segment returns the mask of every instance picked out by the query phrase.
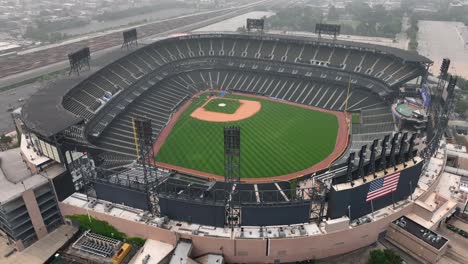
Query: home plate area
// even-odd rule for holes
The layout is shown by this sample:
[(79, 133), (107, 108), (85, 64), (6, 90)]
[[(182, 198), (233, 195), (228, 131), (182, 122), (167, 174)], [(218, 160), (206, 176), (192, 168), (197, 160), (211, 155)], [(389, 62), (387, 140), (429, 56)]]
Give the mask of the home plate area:
[(197, 108), (191, 113), (191, 117), (197, 119), (210, 122), (233, 122), (242, 120), (250, 117), (256, 114), (261, 108), (261, 103), (257, 101), (251, 100), (238, 99), (228, 98), (222, 98), (214, 96), (209, 98), (202, 106)]

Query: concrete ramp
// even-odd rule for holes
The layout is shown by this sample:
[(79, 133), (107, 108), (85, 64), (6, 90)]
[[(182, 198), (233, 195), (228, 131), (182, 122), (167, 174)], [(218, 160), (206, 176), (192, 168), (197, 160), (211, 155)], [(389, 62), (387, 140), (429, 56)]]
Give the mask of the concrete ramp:
[(224, 264), (224, 259), (222, 255), (214, 254), (206, 254), (208, 255), (204, 255), (195, 259), (196, 262), (200, 264)]
[(189, 240), (180, 239), (174, 251), (171, 259), (169, 263), (170, 264), (187, 264), (194, 263), (194, 261), (190, 258), (191, 252), (193, 248), (192, 242)]
[(174, 246), (169, 244), (154, 240), (148, 239), (143, 246), (133, 258), (130, 262), (132, 264), (138, 264), (161, 263), (167, 263), (171, 257), (171, 253), (174, 249)]

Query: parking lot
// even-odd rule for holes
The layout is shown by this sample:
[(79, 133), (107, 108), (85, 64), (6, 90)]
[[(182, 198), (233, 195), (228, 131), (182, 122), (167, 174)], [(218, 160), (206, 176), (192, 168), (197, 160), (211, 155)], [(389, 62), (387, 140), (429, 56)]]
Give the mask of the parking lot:
[(419, 42), (418, 52), (434, 61), (434, 64), (431, 68), (432, 73), (438, 73), (443, 58), (451, 58), (451, 66), (449, 72), (453, 74), (468, 78), (468, 31), (466, 27), (463, 23), (457, 22), (433, 21), (420, 21), (419, 23), (418, 44)]

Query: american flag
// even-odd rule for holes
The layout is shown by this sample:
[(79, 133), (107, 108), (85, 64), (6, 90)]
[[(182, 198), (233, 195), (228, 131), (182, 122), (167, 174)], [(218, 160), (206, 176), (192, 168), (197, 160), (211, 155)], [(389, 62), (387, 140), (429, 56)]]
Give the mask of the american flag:
[(369, 191), (367, 195), (366, 202), (370, 201), (379, 197), (383, 196), (396, 190), (397, 188), (398, 183), (400, 175), (400, 171), (396, 173), (392, 174), (382, 178), (378, 179), (375, 180), (370, 183)]

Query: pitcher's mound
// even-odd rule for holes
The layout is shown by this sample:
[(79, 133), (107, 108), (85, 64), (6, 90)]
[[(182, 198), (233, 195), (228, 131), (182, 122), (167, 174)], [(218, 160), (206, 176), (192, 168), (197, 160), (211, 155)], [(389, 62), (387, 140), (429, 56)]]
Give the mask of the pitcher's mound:
[[(231, 122), (238, 121), (249, 118), (257, 113), (261, 108), (261, 103), (257, 101), (245, 100), (241, 100), (225, 98), (223, 99), (231, 100), (235, 100), (239, 101), (240, 105), (233, 114), (210, 111), (207, 110), (203, 107), (207, 104), (212, 100), (218, 97), (212, 97), (200, 107), (191, 113), (191, 117), (197, 119), (210, 122)], [(218, 106), (221, 107), (226, 107), (226, 103), (219, 103)]]

